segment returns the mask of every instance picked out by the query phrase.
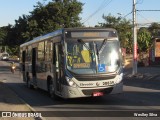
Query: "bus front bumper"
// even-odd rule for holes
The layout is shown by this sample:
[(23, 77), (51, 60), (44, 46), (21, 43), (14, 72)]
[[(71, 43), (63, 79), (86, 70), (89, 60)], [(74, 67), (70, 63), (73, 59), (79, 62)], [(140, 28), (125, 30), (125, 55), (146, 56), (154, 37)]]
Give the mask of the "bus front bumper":
[(122, 92), (123, 83), (120, 83), (115, 86), (117, 87), (110, 87), (106, 88), (106, 87), (90, 88), (82, 88), (74, 87), (76, 88), (68, 86), (63, 86), (62, 93), (62, 97), (65, 98), (74, 98), (87, 97), (91, 97), (95, 96), (92, 94), (96, 92), (99, 93), (97, 92), (102, 93), (103, 93), (103, 95), (107, 94), (111, 94), (120, 93)]

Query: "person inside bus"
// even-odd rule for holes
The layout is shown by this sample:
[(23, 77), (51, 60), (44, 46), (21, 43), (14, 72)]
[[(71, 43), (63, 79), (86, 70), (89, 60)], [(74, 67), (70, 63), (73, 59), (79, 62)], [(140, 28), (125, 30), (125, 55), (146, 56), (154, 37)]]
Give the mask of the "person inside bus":
[(73, 47), (73, 55), (72, 53), (73, 57), (73, 63), (80, 63), (80, 48), (78, 44), (75, 44)]
[[(72, 64), (79, 63), (90, 63), (91, 61), (90, 53), (88, 49), (82, 44), (73, 44), (73, 43), (69, 45), (67, 49), (69, 50), (67, 50), (68, 52), (68, 57), (67, 55), (68, 62), (68, 66), (72, 67), (74, 65)], [(86, 43), (87, 47), (88, 46), (90, 45)]]
[[(83, 47), (81, 51), (81, 55), (84, 62), (86, 63), (90, 63), (91, 62), (90, 51), (86, 49), (86, 48), (83, 44)], [(90, 46), (88, 44), (85, 45)]]

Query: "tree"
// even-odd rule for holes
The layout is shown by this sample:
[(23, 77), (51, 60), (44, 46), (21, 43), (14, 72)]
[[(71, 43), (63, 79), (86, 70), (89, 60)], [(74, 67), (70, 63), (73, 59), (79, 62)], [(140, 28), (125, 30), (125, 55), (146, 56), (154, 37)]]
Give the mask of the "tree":
[(53, 0), (53, 2), (50, 2), (46, 5), (41, 4), (43, 3), (38, 2), (37, 5), (33, 11), (31, 12), (31, 16), (28, 20), (28, 22), (29, 28), (27, 32), (26, 30), (26, 36), (32, 36), (32, 38), (35, 36), (41, 35), (55, 30), (60, 28), (67, 27), (79, 27), (83, 25), (80, 23), (80, 19), (79, 14), (80, 14), (82, 10), (82, 6), (83, 4), (79, 2), (76, 1), (78, 0), (63, 0), (63, 2), (60, 0)]
[(7, 31), (6, 27), (1, 27), (0, 30), (0, 45), (4, 45), (4, 41), (5, 41), (7, 35)]
[(138, 31), (138, 35), (137, 39), (139, 52), (141, 53), (142, 52), (146, 52), (149, 48), (151, 44), (151, 34), (148, 30), (147, 28), (140, 28)]
[(9, 24), (8, 26), (1, 27), (0, 30), (0, 37), (1, 45), (6, 46), (9, 44), (10, 44), (9, 41), (8, 37), (9, 39), (10, 37), (11, 32), (12, 34), (12, 30), (13, 26)]
[(38, 2), (37, 5), (34, 6), (34, 9), (31, 13), (30, 11), (30, 15), (24, 15), (20, 16), (16, 21), (15, 19), (15, 25), (11, 26), (12, 25), (8, 25), (5, 29), (0, 28), (0, 41), (5, 45), (9, 46), (10, 49), (13, 49), (9, 51), (14, 51), (14, 53), (19, 52), (19, 49), (17, 49), (18, 46), (23, 43), (27, 41), (31, 40), (35, 37), (48, 33), (60, 28), (67, 27), (79, 27), (83, 25), (80, 23), (80, 19), (79, 14), (81, 13), (83, 4), (82, 3), (77, 1), (78, 0), (63, 0), (63, 3), (62, 0), (51, 0), (53, 1), (45, 5), (45, 4)]
[(149, 27), (148, 29), (150, 32), (152, 36), (160, 36), (160, 24), (156, 23), (152, 23)]
[(21, 44), (29, 37), (27, 36), (25, 36), (24, 32), (28, 30), (28, 20), (30, 16), (28, 15), (22, 15), (22, 17), (20, 16), (18, 20), (15, 20), (15, 24), (13, 28), (14, 29), (13, 32), (15, 32), (15, 38), (17, 38), (13, 41), (16, 42), (16, 45), (20, 45)]
[(125, 18), (112, 16), (110, 13), (108, 16), (104, 16), (104, 14), (102, 17), (105, 21), (105, 23), (98, 23), (100, 24), (95, 27), (99, 27), (97, 26), (102, 27), (106, 27), (104, 28), (108, 27), (115, 28), (118, 32), (121, 43), (121, 47), (124, 47), (128, 50), (126, 51), (131, 51), (132, 49), (132, 33), (131, 29), (132, 27), (130, 21), (131, 20), (126, 20)]
[(110, 13), (108, 16), (103, 15), (102, 17), (105, 21), (107, 23), (103, 23), (103, 27), (109, 27), (116, 28), (117, 26), (117, 24), (118, 26), (121, 20), (121, 17), (116, 18), (116, 17), (111, 15)]

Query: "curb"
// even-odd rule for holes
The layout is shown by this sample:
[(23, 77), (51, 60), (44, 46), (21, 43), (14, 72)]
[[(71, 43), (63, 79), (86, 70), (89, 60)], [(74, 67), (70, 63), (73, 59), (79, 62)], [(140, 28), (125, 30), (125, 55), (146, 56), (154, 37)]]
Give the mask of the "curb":
[[(6, 87), (14, 92), (16, 97), (25, 105), (27, 106), (32, 113), (37, 113), (35, 109), (33, 108), (28, 104), (21, 98), (17, 95), (15, 91), (11, 89), (8, 85), (5, 85)], [(47, 120), (43, 117), (33, 117), (34, 120)], [(0, 80), (0, 83), (5, 84), (6, 80)]]
[[(16, 95), (28, 108), (32, 111), (30, 112), (36, 113), (36, 110), (33, 108), (28, 104), (21, 98), (16, 94)], [(43, 117), (36, 117), (38, 118), (33, 118), (36, 120), (47, 120)]]

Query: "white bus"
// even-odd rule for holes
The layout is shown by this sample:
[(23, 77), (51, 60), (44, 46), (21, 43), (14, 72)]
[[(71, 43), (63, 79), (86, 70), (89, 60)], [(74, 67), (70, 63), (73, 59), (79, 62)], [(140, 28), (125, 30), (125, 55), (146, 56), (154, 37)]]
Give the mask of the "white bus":
[(123, 82), (122, 80), (123, 76), (123, 72), (122, 59), (120, 45), (116, 29), (107, 28), (103, 29), (97, 28), (64, 28), (53, 32), (49, 33), (45, 35), (37, 37), (30, 41), (20, 45), (20, 61), (21, 71), (23, 79), (26, 83), (29, 88), (33, 87), (40, 88), (49, 92), (50, 96), (55, 98), (59, 97), (66, 98), (91, 97), (98, 96), (102, 96), (106, 94), (112, 94), (121, 93), (123, 90)]

